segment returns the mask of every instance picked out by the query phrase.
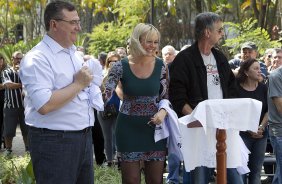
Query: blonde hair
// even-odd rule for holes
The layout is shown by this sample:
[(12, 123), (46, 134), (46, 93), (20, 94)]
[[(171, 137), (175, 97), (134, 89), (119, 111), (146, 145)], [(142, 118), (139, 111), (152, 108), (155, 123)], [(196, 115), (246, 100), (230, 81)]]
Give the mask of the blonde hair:
[(119, 54), (115, 51), (112, 51), (108, 53), (107, 56), (105, 63), (105, 68), (108, 69), (109, 67), (110, 62), (110, 58), (115, 57), (117, 57), (118, 60), (122, 59), (121, 58)]
[(160, 41), (160, 34), (158, 30), (153, 25), (149, 24), (139, 23), (134, 29), (129, 40), (129, 48), (130, 56), (133, 57), (143, 56), (146, 55), (146, 51), (144, 49), (141, 44), (141, 37), (145, 36), (145, 40), (146, 42), (148, 38), (152, 37), (153, 34), (157, 34), (158, 35), (159, 43)]

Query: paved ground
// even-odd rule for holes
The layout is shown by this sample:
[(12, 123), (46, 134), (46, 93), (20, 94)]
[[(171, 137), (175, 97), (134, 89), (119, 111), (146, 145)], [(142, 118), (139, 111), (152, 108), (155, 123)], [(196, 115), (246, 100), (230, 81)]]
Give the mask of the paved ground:
[[(13, 148), (12, 148), (14, 156), (15, 155), (20, 156), (24, 155), (25, 152), (25, 148), (21, 133), (19, 126), (16, 131), (16, 136), (13, 141)], [(1, 148), (0, 153), (2, 153), (5, 151), (2, 149)]]

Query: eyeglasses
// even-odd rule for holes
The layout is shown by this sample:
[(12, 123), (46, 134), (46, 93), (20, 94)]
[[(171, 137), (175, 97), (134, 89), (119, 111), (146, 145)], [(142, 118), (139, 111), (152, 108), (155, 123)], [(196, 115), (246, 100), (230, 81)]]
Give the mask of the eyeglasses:
[(53, 20), (60, 21), (61, 21), (69, 23), (71, 25), (75, 25), (80, 26), (80, 22), (81, 24), (80, 20), (69, 20), (59, 19), (55, 19)]
[(21, 57), (14, 57), (14, 59), (21, 60), (23, 58)]

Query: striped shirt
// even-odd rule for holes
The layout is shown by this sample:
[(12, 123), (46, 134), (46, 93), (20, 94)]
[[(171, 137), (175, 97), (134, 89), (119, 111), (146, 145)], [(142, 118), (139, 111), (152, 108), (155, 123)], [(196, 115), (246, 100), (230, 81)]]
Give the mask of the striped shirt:
[[(23, 108), (23, 103), (22, 88), (12, 89), (5, 88), (4, 109), (5, 108)], [(12, 83), (21, 83), (21, 81), (17, 72), (12, 68), (6, 68), (2, 73), (3, 84)]]

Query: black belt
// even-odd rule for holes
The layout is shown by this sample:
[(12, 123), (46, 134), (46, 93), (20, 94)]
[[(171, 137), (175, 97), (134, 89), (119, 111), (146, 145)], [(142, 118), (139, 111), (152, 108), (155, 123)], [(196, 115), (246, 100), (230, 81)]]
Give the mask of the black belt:
[(87, 133), (91, 131), (92, 127), (87, 127), (81, 130), (53, 130), (45, 128), (39, 128), (30, 126), (29, 128), (32, 130), (44, 132), (53, 132), (68, 133)]

